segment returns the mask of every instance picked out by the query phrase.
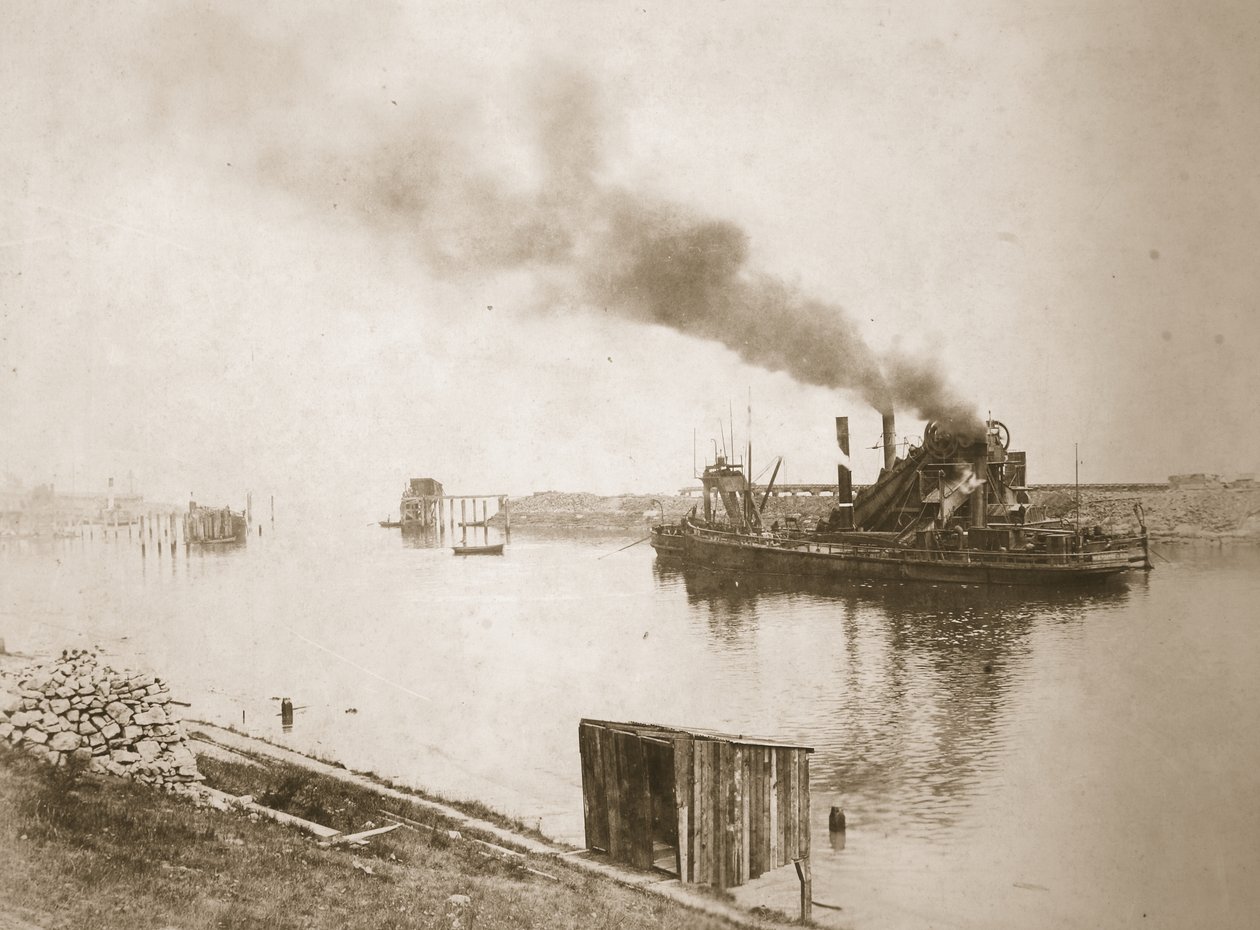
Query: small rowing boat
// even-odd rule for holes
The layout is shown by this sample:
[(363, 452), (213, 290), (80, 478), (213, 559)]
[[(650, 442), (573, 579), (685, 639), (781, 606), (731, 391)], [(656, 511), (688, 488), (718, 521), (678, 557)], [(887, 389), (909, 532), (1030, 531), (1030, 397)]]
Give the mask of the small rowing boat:
[(498, 544), (478, 545), (465, 545), (453, 547), (453, 553), (458, 556), (491, 555), (503, 555), (504, 543), (496, 543)]

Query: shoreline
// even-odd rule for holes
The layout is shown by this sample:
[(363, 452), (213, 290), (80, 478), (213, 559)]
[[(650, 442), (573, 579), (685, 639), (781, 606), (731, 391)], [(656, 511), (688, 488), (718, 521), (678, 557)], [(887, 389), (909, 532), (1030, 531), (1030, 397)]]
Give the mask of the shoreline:
[[(0, 822), (12, 827), (0, 840), (0, 863), (20, 863), (0, 885), (0, 926), (37, 930), (63, 925), (66, 913), (82, 909), (93, 916), (92, 926), (114, 926), (100, 915), (130, 918), (166, 906), (166, 890), (152, 887), (213, 870), (214, 886), (230, 878), (229, 899), (243, 910), (267, 912), (272, 906), (266, 891), (244, 889), (291, 882), (297, 873), (252, 869), (249, 874), (233, 874), (236, 863), (223, 861), (222, 842), (250, 848), (280, 847), (285, 861), (295, 856), (320, 859), (307, 880), (318, 884), (359, 871), (397, 885), (407, 881), (429, 886), (433, 869), (420, 861), (435, 845), (447, 853), (440, 877), (457, 891), (445, 903), (458, 899), (493, 922), (515, 919), (519, 884), (528, 886), (533, 911), (568, 911), (571, 919), (554, 925), (581, 928), (719, 927), (764, 928), (795, 922), (787, 912), (740, 906), (721, 891), (681, 883), (670, 872), (635, 870), (590, 850), (556, 841), (475, 800), (451, 801), (426, 789), (404, 785), (202, 719), (186, 719), (189, 746), (202, 770), (200, 789), (176, 790), (71, 764), (53, 765), (0, 739), (0, 767), (7, 789), (0, 792)], [(349, 903), (354, 919), (324, 926), (391, 926), (389, 910), (371, 897)], [(0, 652), (0, 676), (8, 678), (53, 657)], [(139, 864), (120, 873), (107, 863), (119, 860), (157, 864), (166, 872), (156, 884)], [(191, 820), (199, 825), (180, 843), (152, 842), (151, 833), (177, 832)], [(350, 834), (379, 827), (379, 816), (398, 833), (357, 843)], [(648, 895), (649, 904), (628, 904), (645, 919), (622, 922), (628, 895)], [(55, 796), (65, 811), (41, 814), (42, 799)], [(128, 842), (125, 828), (147, 819), (135, 842)], [(339, 893), (318, 909), (335, 910), (343, 901)], [(108, 878), (82, 878), (104, 870)], [(45, 829), (60, 817), (66, 823)], [(94, 855), (108, 842), (111, 850)]]
[[(1187, 490), (1131, 484), (1081, 486), (1080, 522), (1120, 533), (1136, 533), (1140, 527), (1133, 506), (1140, 503), (1151, 540), (1167, 542), (1199, 542), (1213, 544), (1260, 543), (1260, 489), (1203, 489)], [(512, 529), (645, 532), (656, 522), (675, 522), (702, 501), (699, 495), (659, 494), (596, 495), (591, 493), (546, 491), (510, 500)], [(768, 519), (781, 520), (790, 514), (809, 519), (825, 518), (835, 505), (833, 496), (800, 496), (769, 497), (764, 511)], [(1071, 486), (1030, 486), (1031, 507), (1049, 518), (1075, 519), (1077, 498)], [(490, 525), (502, 529), (504, 521), (500, 513), (491, 518)]]

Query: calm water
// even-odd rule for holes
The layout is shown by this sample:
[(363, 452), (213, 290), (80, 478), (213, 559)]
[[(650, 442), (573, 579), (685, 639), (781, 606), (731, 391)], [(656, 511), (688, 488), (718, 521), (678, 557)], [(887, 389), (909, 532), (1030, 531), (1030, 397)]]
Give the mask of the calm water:
[[(313, 536), (268, 526), (242, 550), (144, 558), (127, 539), (3, 544), (0, 556), (0, 632), (11, 648), (31, 652), (100, 644), (114, 663), (151, 666), (194, 706), (189, 714), (238, 727), (450, 796), (473, 797), (540, 824), (552, 836), (581, 843), (581, 800), (575, 727), (582, 715), (681, 724), (798, 739), (812, 746), (815, 899), (844, 908), (814, 916), (856, 927), (1251, 927), (1260, 913), (1260, 549), (1160, 546), (1166, 558), (1152, 575), (1090, 593), (1032, 595), (970, 588), (871, 586), (802, 590), (666, 569), (645, 544), (613, 553), (634, 537), (515, 534), (505, 558), (459, 559), (375, 527), (350, 526)], [(739, 891), (741, 901), (795, 908), (796, 875), (787, 867)], [(829, 845), (826, 818), (831, 804), (845, 807), (849, 826), (843, 849)], [(293, 732), (282, 733), (277, 701), (287, 695), (299, 708)]]

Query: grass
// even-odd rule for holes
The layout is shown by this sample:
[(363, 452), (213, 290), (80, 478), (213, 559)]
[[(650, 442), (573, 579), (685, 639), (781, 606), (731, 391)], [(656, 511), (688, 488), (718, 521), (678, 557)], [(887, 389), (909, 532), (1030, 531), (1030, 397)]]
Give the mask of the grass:
[[(418, 791), (407, 786), (393, 783), (370, 770), (353, 770), (355, 775), (396, 791), (413, 795), (420, 799), (432, 801), (455, 809), (471, 818), (485, 821), (501, 828), (545, 842), (551, 841), (534, 826), (507, 816), (476, 800), (452, 798), (443, 795)], [(214, 787), (239, 794), (257, 794), (255, 787), (259, 779), (256, 769), (240, 768), (244, 778), (231, 782), (230, 769), (216, 769), (222, 778), (230, 779), (225, 784), (212, 783)], [(240, 755), (254, 759), (270, 767), (305, 775), (309, 773), (305, 769), (287, 766), (246, 751), (234, 750)], [(233, 726), (226, 726), (227, 730), (260, 742), (265, 742), (282, 749), (288, 748), (262, 738), (247, 734)], [(337, 760), (311, 753), (310, 758), (347, 771), (346, 766)], [(214, 740), (198, 730), (195, 723), (190, 725), (191, 735), (195, 738)], [(200, 759), (198, 764), (203, 773), (207, 771), (205, 763), (212, 760)], [(306, 817), (298, 811), (284, 808), (287, 812)], [(317, 816), (308, 818), (324, 824)], [(337, 784), (332, 780), (325, 780), (332, 784)]]
[[(478, 854), (476, 845), (450, 840), (433, 813), (287, 765), (264, 770), (205, 758), (201, 764), (210, 784), (232, 793), (253, 793), (260, 801), (347, 831), (385, 822), (378, 809), (384, 807), (439, 828), (436, 832), (399, 829), (358, 850), (324, 849), (296, 830), (242, 813), (213, 810), (125, 781), (50, 768), (6, 746), (0, 748), (0, 925), (7, 911), (51, 930), (137, 927), (224, 928), (345, 928), (349, 930), (448, 927), (447, 898), (456, 893), (472, 897), (475, 928), (584, 928), (588, 930), (723, 928), (729, 925), (668, 901), (567, 867), (562, 861), (534, 857), (505, 861)], [(526, 872), (523, 865), (552, 874), (557, 882)]]

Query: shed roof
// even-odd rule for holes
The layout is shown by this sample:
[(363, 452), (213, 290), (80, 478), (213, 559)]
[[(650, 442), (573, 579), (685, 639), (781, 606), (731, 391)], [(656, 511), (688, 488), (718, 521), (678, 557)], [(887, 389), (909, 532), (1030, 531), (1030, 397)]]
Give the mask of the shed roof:
[(746, 734), (735, 734), (700, 728), (611, 721), (583, 718), (580, 723), (633, 733), (638, 736), (650, 739), (671, 740), (681, 737), (687, 737), (741, 745), (751, 745), (802, 750), (806, 752), (814, 752), (813, 747), (781, 740)]

